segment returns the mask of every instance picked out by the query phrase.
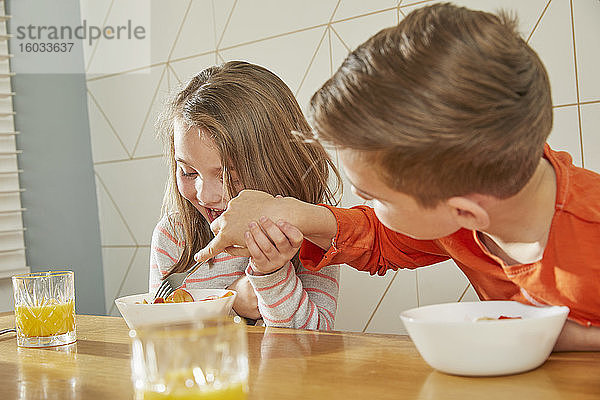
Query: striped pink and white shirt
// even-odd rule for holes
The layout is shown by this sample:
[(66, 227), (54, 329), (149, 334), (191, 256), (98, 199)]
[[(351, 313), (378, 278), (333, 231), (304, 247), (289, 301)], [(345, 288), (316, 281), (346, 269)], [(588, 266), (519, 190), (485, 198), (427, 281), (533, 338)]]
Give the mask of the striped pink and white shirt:
[[(257, 295), (259, 310), (266, 325), (270, 326), (320, 330), (332, 330), (334, 325), (339, 289), (339, 265), (327, 266), (317, 272), (308, 270), (301, 266), (296, 269), (290, 261), (284, 268), (269, 275), (259, 276), (252, 275), (249, 258), (232, 256), (222, 252), (214, 258), (212, 265), (199, 268), (186, 281), (185, 287), (194, 288), (226, 288), (242, 276), (247, 276)], [(149, 287), (150, 291), (155, 291), (160, 284), (162, 278), (181, 255), (185, 243), (181, 240), (183, 233), (179, 228), (175, 233), (165, 215), (155, 227), (152, 238), (150, 262)]]

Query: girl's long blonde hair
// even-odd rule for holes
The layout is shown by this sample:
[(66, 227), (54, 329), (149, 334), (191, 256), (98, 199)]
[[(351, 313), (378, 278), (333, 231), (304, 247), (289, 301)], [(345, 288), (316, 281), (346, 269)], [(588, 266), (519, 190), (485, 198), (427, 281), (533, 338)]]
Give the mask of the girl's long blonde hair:
[[(291, 91), (281, 79), (263, 67), (240, 61), (233, 61), (217, 66), (209, 67), (196, 75), (168, 101), (164, 111), (159, 119), (159, 134), (162, 139), (170, 172), (163, 202), (162, 215), (166, 215), (174, 233), (181, 232), (184, 237), (176, 239), (185, 243), (182, 255), (170, 270), (169, 274), (186, 271), (193, 263), (193, 255), (205, 246), (213, 237), (209, 224), (196, 208), (180, 194), (177, 187), (174, 145), (174, 121), (178, 120), (190, 127), (195, 127), (209, 134), (219, 152), (223, 169), (224, 191), (232, 197), (238, 194), (232, 182), (231, 171), (235, 171), (242, 188), (260, 190), (275, 195), (291, 196), (306, 202), (336, 204), (336, 196), (342, 189), (340, 174), (325, 150), (318, 142), (306, 142), (294, 132), (308, 133), (311, 129)], [(330, 190), (329, 182), (331, 169), (335, 190)]]

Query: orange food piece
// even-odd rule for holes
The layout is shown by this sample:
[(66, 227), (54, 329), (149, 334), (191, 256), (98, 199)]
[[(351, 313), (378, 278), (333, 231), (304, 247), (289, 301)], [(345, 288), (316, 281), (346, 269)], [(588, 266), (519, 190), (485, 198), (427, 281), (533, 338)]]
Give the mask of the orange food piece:
[[(166, 303), (175, 303), (190, 302), (194, 302), (195, 300), (191, 294), (186, 290), (181, 288), (177, 289), (166, 298), (159, 297), (154, 300), (151, 304)], [(228, 290), (224, 295), (220, 296), (212, 295), (202, 299), (197, 301), (206, 301), (229, 297), (234, 295), (234, 293)], [(143, 300), (143, 305), (144, 304), (149, 304), (146, 300)], [(136, 301), (136, 304), (142, 304), (142, 303)]]
[(500, 320), (507, 319), (523, 319), (519, 316), (513, 317), (501, 315), (497, 318)]
[(215, 295), (210, 295), (212, 296), (208, 296), (205, 298), (198, 301), (206, 301), (218, 299), (219, 297)]
[(187, 291), (184, 289), (179, 288), (181, 289), (177, 289), (165, 299), (167, 303), (168, 302), (175, 303), (189, 302), (193, 302), (194, 300), (193, 296)]
[(233, 296), (234, 293), (230, 291), (228, 291), (228, 292), (221, 296), (213, 295), (208, 296), (205, 298), (197, 301), (206, 301), (219, 299), (228, 297)]

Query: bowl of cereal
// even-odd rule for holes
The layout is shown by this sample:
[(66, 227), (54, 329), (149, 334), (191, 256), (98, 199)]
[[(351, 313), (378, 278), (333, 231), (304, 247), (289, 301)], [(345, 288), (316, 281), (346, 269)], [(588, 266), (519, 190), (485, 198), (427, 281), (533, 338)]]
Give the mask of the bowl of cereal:
[(536, 307), (512, 301), (479, 301), (481, 302), (448, 303), (419, 307), (402, 312), (400, 316), (411, 338), (424, 360), (435, 369), (448, 374), (470, 376), (489, 376), (515, 374), (533, 369), (543, 364), (551, 352), (561, 331), (570, 309), (562, 306)]
[(153, 293), (139, 294), (116, 298), (115, 303), (130, 329), (135, 329), (143, 326), (176, 323), (211, 318), (228, 315), (231, 311), (237, 293), (231, 290), (223, 289), (178, 289), (170, 296), (165, 299), (160, 299), (156, 302), (153, 298)]

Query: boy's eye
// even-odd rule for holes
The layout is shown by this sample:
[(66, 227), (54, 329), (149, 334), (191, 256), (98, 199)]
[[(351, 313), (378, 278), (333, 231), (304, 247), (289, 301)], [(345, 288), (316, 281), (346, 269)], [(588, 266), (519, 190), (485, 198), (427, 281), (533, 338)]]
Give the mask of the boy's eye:
[(372, 197), (357, 189), (353, 186), (352, 186), (351, 190), (359, 197), (363, 199), (368, 201), (374, 199)]

